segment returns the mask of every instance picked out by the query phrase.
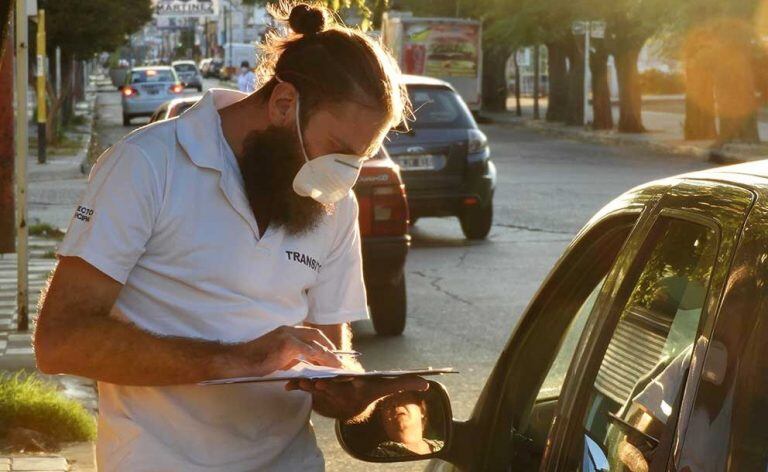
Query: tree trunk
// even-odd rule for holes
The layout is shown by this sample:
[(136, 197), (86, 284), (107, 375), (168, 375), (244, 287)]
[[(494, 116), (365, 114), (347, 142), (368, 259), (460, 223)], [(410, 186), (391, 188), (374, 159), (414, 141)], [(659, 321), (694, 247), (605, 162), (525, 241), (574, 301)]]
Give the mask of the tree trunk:
[(0, 64), (2, 64), (3, 53), (7, 50), (13, 51), (13, 42), (9, 43), (6, 41), (6, 37), (10, 35), (11, 28), (10, 27), (13, 16), (12, 13), (14, 4), (11, 0), (0, 2)]
[(637, 64), (638, 58), (644, 42), (635, 41), (624, 46), (614, 52), (619, 92), (619, 119), (618, 128), (619, 132), (639, 133), (646, 132), (642, 122), (641, 94)]
[(590, 57), (591, 84), (592, 88), (593, 129), (601, 130), (609, 130), (613, 128), (613, 120), (610, 91), (608, 80), (608, 54), (602, 40), (595, 41), (595, 51)]
[(516, 116), (522, 116), (521, 99), (520, 74), (520, 69), (518, 61), (518, 50), (515, 50), (513, 54), (514, 59), (515, 81), (515, 91), (514, 89), (515, 97), (515, 104)]
[(751, 45), (752, 31), (745, 31), (743, 25), (725, 21), (714, 30), (718, 41), (716, 52), (719, 60), (712, 60), (716, 106), (719, 118), (719, 143), (736, 142), (756, 143), (760, 141), (757, 120), (758, 103), (755, 94), (755, 83)]
[(715, 101), (713, 79), (710, 71), (706, 67), (702, 67), (694, 57), (686, 58), (686, 86), (685, 109), (684, 139), (689, 140), (700, 140), (715, 139), (717, 134), (714, 105)]
[(564, 46), (561, 41), (557, 43), (547, 43), (546, 46), (548, 50), (548, 69), (549, 85), (548, 104), (546, 114), (546, 121), (566, 121), (567, 116), (568, 96), (568, 76), (567, 57)]
[(14, 144), (15, 139), (14, 134), (13, 78), (13, 43), (11, 35), (7, 34), (3, 42), (0, 46), (5, 52), (0, 59), (0, 254), (15, 252), (15, 198), (13, 181), (14, 177), (14, 159), (15, 155)]
[(571, 42), (568, 52), (568, 60), (569, 64), (568, 77), (568, 89), (566, 117), (566, 124), (574, 126), (582, 126), (584, 122), (584, 107), (583, 103), (584, 87), (584, 67), (583, 42), (580, 38), (576, 37)]
[(533, 87), (533, 119), (537, 120), (541, 118), (539, 101), (540, 95), (540, 45), (536, 43), (533, 47), (534, 52), (533, 55), (534, 68)]
[(507, 59), (509, 59), (509, 54), (501, 48), (491, 47), (483, 50), (483, 109), (490, 111), (507, 111), (507, 90), (506, 77)]
[[(71, 54), (66, 54), (62, 50), (62, 65), (61, 69), (62, 79), (62, 88), (63, 102), (61, 106), (61, 114), (60, 119), (63, 126), (67, 126), (73, 116), (74, 106), (74, 99), (72, 91), (74, 79), (74, 67), (75, 61)], [(64, 90), (68, 90), (68, 93), (64, 94)]]
[(486, 48), (483, 52), (483, 64), (482, 91), (483, 109), (490, 111), (506, 111), (507, 89), (506, 78), (506, 63), (509, 56), (508, 52), (500, 48), (492, 48)]

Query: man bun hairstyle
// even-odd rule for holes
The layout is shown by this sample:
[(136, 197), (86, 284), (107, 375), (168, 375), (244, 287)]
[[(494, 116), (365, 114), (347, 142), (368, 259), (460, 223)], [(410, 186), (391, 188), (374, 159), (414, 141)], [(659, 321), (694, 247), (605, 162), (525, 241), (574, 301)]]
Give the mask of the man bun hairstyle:
[(325, 29), (327, 21), (326, 10), (321, 8), (316, 8), (303, 3), (294, 6), (291, 10), (288, 19), (288, 23), (291, 29), (296, 33), (303, 35), (310, 35), (320, 33)]
[(268, 99), (279, 82), (290, 82), (299, 92), (301, 103), (301, 119), (303, 124), (319, 105), (352, 102), (381, 112), (383, 125), (398, 126), (410, 112), (408, 96), (401, 79), (400, 70), (392, 57), (381, 44), (358, 29), (344, 26), (328, 8), (320, 4), (282, 0), (278, 3), (269, 5), (268, 10), (275, 19), (290, 27), (280, 26), (267, 34), (261, 48), (260, 61), (256, 72), (260, 88), (257, 93), (264, 99)]

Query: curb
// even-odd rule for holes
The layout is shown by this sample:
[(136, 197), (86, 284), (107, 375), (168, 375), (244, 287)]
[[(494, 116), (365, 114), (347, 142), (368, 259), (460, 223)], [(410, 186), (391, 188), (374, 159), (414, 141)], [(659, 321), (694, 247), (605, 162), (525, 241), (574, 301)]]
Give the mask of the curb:
[(658, 152), (698, 158), (716, 164), (734, 164), (764, 159), (768, 158), (768, 156), (748, 156), (713, 147), (710, 143), (675, 143), (638, 138), (642, 136), (649, 136), (649, 134), (638, 134), (637, 137), (620, 135), (613, 131), (596, 131), (562, 124), (516, 117), (506, 117), (495, 114), (483, 114), (483, 120), (488, 123), (528, 128), (541, 134), (569, 138), (583, 142), (608, 145), (627, 146), (635, 146)]

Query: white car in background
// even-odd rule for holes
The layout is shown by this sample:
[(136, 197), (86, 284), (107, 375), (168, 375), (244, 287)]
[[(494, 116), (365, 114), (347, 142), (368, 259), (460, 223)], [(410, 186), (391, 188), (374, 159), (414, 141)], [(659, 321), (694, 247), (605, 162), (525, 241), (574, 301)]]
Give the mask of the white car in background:
[(173, 68), (169, 66), (150, 66), (146, 67), (136, 67), (131, 69), (126, 76), (126, 83), (120, 87), (123, 122), (123, 126), (129, 126), (132, 118), (143, 116), (152, 116), (156, 109), (164, 103), (179, 96), (183, 92), (184, 87)]
[(198, 92), (202, 92), (203, 84), (202, 75), (195, 62), (190, 60), (173, 61), (171, 65), (186, 88), (195, 88)]

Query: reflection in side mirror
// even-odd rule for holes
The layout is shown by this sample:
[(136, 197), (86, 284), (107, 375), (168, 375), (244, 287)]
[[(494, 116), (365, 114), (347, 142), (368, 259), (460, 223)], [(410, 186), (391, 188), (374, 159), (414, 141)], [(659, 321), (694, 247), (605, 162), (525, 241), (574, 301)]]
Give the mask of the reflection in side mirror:
[(429, 388), (425, 392), (406, 391), (384, 397), (376, 405), (371, 415), (364, 421), (356, 423), (348, 423), (336, 422), (337, 437), (344, 450), (355, 458), (371, 462), (393, 462), (429, 459), (448, 447), (451, 435), (452, 417), (449, 398), (445, 389), (439, 382), (429, 381)]

